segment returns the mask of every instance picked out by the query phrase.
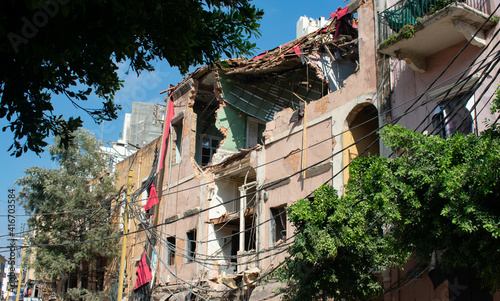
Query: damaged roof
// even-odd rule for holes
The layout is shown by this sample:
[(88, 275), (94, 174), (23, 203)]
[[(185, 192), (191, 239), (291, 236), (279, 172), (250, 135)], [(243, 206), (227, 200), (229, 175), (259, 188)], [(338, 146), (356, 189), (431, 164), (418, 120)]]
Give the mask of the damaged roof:
[(341, 18), (337, 19), (337, 14), (331, 14), (334, 15), (324, 27), (304, 36), (268, 51), (266, 51), (251, 59), (243, 58), (239, 58), (226, 60), (227, 64), (224, 70), (226, 74), (249, 73), (259, 74), (269, 72), (281, 72), (297, 66), (304, 62), (302, 56), (307, 56), (319, 52), (325, 52), (333, 57), (336, 52), (334, 60), (346, 59), (350, 60), (357, 59), (357, 20), (348, 14), (342, 14)]
[(344, 80), (356, 71), (356, 61), (358, 57), (357, 32), (357, 22), (345, 7), (337, 11), (323, 28), (261, 54), (251, 59), (243, 58), (226, 60), (219, 71), (218, 81), (220, 85), (223, 101), (251, 116), (266, 122), (274, 118), (275, 113), (287, 108), (298, 108), (302, 99), (308, 102), (320, 99), (328, 93), (342, 88)]
[(198, 80), (207, 88), (206, 80), (211, 77), (209, 81), (215, 85), (212, 91), (218, 99), (234, 107), (244, 113), (265, 122), (272, 120), (275, 114), (285, 108), (298, 108), (302, 98), (307, 102), (319, 99), (331, 92), (342, 88), (344, 80), (356, 71), (356, 62), (358, 58), (357, 21), (348, 11), (348, 7), (335, 11), (324, 27), (304, 36), (265, 52), (253, 58), (234, 58), (221, 61), (216, 67), (202, 66), (192, 73), (174, 88), (170, 88), (164, 91), (172, 95), (183, 94), (182, 88), (190, 78)]
[[(266, 73), (277, 73), (289, 70), (299, 65), (304, 63), (304, 56), (315, 55), (315, 54), (325, 52), (335, 60), (355, 60), (358, 58), (357, 21), (348, 11), (347, 7), (330, 14), (332, 16), (324, 27), (304, 36), (264, 52), (253, 58), (232, 58), (222, 61), (218, 66), (225, 74), (234, 74), (245, 73), (248, 75), (258, 75)], [(199, 78), (207, 74), (210, 68), (205, 65), (188, 74), (186, 78), (176, 86), (172, 86), (159, 93), (172, 92), (189, 78)]]

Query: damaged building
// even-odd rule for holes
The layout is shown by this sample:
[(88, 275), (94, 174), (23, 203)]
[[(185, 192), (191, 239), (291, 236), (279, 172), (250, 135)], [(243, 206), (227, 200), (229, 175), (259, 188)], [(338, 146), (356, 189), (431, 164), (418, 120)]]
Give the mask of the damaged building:
[[(199, 67), (181, 82), (163, 91), (167, 105), (163, 135), (117, 166), (124, 171), (132, 168), (134, 189), (141, 188), (135, 211), (140, 211), (141, 222), (131, 227), (133, 240), (127, 244), (131, 258), (127, 263), (124, 295), (132, 299), (149, 294), (160, 300), (199, 298), (213, 300), (240, 299), (247, 300), (279, 300), (275, 293), (281, 284), (271, 282), (262, 287), (259, 282), (284, 261), (287, 247), (293, 242), (293, 229), (286, 215), (286, 207), (301, 198), (305, 198), (320, 185), (328, 183), (340, 192), (349, 179), (349, 164), (355, 157), (390, 153), (378, 142), (378, 128), (393, 120), (411, 128), (427, 118), (427, 124), (432, 124), (432, 104), (428, 103), (410, 114), (403, 102), (429, 92), (425, 89), (444, 64), (438, 62), (443, 47), (419, 59), (427, 59), (427, 67), (418, 68), (396, 46), (383, 46), (388, 31), (383, 12), (401, 6), (388, 7), (385, 1), (354, 0), (330, 15), (329, 19), (316, 22), (318, 29), (297, 28), (306, 35), (251, 58), (232, 58), (213, 66)], [(134, 289), (139, 269), (145, 255), (150, 266), (146, 292)], [(385, 271), (382, 276), (385, 287), (390, 287), (400, 279), (399, 271)], [(444, 82), (432, 92), (436, 95), (457, 88), (447, 86)], [(110, 284), (118, 277), (114, 274), (107, 279)], [(446, 44), (454, 51), (459, 46)], [(408, 41), (398, 41), (406, 48)], [(429, 276), (423, 275), (428, 286)], [(467, 50), (470, 56), (475, 50)], [(409, 289), (401, 290), (406, 295)]]
[[(158, 225), (151, 235), (156, 244), (151, 260), (156, 261), (155, 294), (198, 294), (212, 298), (221, 298), (244, 294), (257, 300), (257, 295), (272, 295), (272, 289), (254, 290), (259, 279), (275, 267), (284, 259), (286, 247), (290, 245), (293, 231), (286, 217), (286, 206), (307, 195), (324, 182), (331, 182), (341, 189), (345, 181), (335, 175), (343, 171), (346, 162), (358, 155), (378, 153), (378, 145), (374, 144), (367, 152), (354, 144), (346, 156), (332, 156), (342, 150), (342, 141), (355, 141), (356, 137), (377, 128), (375, 60), (375, 43), (373, 34), (367, 34), (373, 26), (373, 7), (369, 4), (355, 5), (335, 12), (324, 27), (261, 54), (251, 59), (241, 58), (227, 60), (216, 66), (202, 66), (178, 84), (165, 90), (167, 106), (172, 105), (170, 128), (167, 120), (168, 136), (164, 134), (156, 189), (162, 196), (149, 221), (151, 225)], [(138, 265), (132, 265), (126, 269), (131, 283), (135, 283), (134, 272)], [(349, 125), (367, 122), (362, 130), (350, 132)], [(133, 295), (132, 284), (124, 292)], [(364, 28), (367, 32), (362, 36), (359, 28)], [(367, 146), (376, 140), (374, 135)]]

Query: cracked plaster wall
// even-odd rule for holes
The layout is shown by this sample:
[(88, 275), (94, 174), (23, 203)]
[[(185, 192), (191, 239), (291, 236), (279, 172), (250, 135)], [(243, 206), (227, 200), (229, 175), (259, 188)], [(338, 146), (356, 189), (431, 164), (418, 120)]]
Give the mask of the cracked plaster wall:
[[(165, 196), (160, 200), (160, 210), (159, 223), (164, 223), (166, 219), (182, 218), (186, 214), (194, 210), (200, 210), (206, 207), (206, 187), (201, 183), (213, 181), (213, 176), (207, 173), (202, 173), (194, 160), (197, 144), (197, 116), (194, 112), (193, 108), (198, 88), (198, 81), (189, 78), (191, 87), (174, 101), (174, 115), (178, 115), (184, 110), (182, 140), (181, 144), (182, 153), (180, 162), (172, 165), (170, 170), (170, 153), (173, 149), (170, 140), (167, 149), (162, 192)], [(206, 239), (208, 231), (207, 227), (203, 227), (205, 217), (203, 213), (160, 227), (164, 239), (168, 235), (175, 236), (178, 250), (176, 255), (175, 264), (166, 268), (160, 265), (160, 272), (163, 280), (170, 279), (170, 284), (178, 282), (171, 274), (169, 270), (182, 279), (186, 280), (198, 275), (199, 269), (197, 263), (187, 263), (185, 258), (186, 250), (186, 232), (193, 229), (197, 229), (197, 240)], [(206, 248), (206, 244), (198, 243), (196, 251), (202, 253)], [(163, 247), (159, 254), (166, 263), (166, 251)]]
[[(373, 34), (373, 7), (369, 1), (358, 9), (360, 33), (359, 41), (360, 55), (360, 70), (346, 79), (344, 88), (309, 104), (307, 110), (307, 145), (319, 144), (305, 152), (307, 165), (311, 165), (332, 154), (339, 144), (333, 134), (337, 128), (342, 126), (349, 111), (349, 103), (362, 100), (365, 94), (374, 93), (376, 88), (375, 75), (375, 44)], [(163, 216), (161, 221), (176, 214), (182, 217), (183, 212), (200, 205), (205, 187), (182, 191), (184, 189), (200, 183), (200, 177), (210, 181), (212, 174), (200, 171), (192, 161), (196, 154), (196, 146), (197, 117), (192, 110), (197, 89), (197, 83), (194, 79), (192, 88), (178, 99), (175, 107), (176, 113), (182, 109), (186, 110), (182, 137), (182, 161), (172, 167), (171, 184), (171, 194), (166, 207), (161, 210)], [(301, 130), (293, 131), (302, 126), (302, 120), (293, 125), (289, 122), (293, 109), (285, 109), (275, 115), (274, 119), (266, 124), (264, 136), (267, 140), (274, 138), (274, 141), (266, 143), (259, 157), (260, 162), (265, 163), (290, 154), (286, 159), (267, 165), (263, 169), (258, 171), (258, 181), (267, 183), (294, 172), (301, 168), (302, 153), (293, 151), (302, 148), (302, 139), (303, 135)], [(292, 176), (289, 184), (269, 190), (269, 198), (263, 205), (259, 219), (264, 221), (270, 218), (270, 208), (293, 202), (316, 188), (321, 184), (331, 178), (333, 172), (340, 170), (329, 166), (330, 162), (326, 161), (326, 171), (311, 175), (303, 179), (301, 175)], [(246, 136), (246, 118), (228, 107), (221, 106), (217, 112), (216, 127), (224, 133), (226, 141), (222, 143), (222, 148), (237, 150), (242, 142), (233, 139)], [(200, 227), (202, 220), (193, 217), (173, 224), (162, 229), (167, 233), (185, 239), (185, 232), (197, 226)], [(190, 279), (197, 269), (194, 264), (186, 264), (178, 258), (174, 270), (181, 278)], [(269, 248), (269, 228), (266, 224), (259, 228), (259, 248)], [(283, 258), (284, 254), (278, 254), (262, 261), (261, 266), (266, 267), (278, 264)], [(198, 239), (207, 238), (212, 227), (204, 227), (198, 230)], [(202, 244), (197, 250), (208, 250), (208, 244)], [(293, 231), (289, 223), (286, 229), (290, 236)], [(168, 177), (165, 173), (164, 182), (164, 194)], [(205, 206), (211, 206), (210, 201), (206, 201)], [(184, 243), (179, 240), (179, 246), (184, 247)], [(230, 118), (234, 117), (235, 121), (231, 123)], [(164, 270), (163, 275), (169, 274)]]

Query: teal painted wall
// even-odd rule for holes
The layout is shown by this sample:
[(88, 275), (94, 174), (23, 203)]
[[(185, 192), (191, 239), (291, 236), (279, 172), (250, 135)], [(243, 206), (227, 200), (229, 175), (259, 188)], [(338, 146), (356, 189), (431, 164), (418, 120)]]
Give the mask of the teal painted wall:
[(217, 118), (216, 126), (219, 131), (222, 127), (228, 130), (226, 138), (221, 148), (228, 151), (232, 151), (236, 152), (243, 148), (247, 148), (246, 143), (246, 130), (247, 121), (245, 116), (240, 115), (239, 111), (229, 105), (225, 104), (227, 105), (218, 111)]

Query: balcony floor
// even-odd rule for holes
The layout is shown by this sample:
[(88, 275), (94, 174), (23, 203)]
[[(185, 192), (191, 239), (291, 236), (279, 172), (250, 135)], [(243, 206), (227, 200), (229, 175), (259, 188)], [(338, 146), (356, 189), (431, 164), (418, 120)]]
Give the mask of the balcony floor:
[[(379, 52), (404, 60), (415, 70), (424, 73), (426, 69), (425, 58), (462, 41), (471, 39), (474, 34), (487, 19), (488, 15), (476, 10), (465, 4), (461, 3), (455, 3), (446, 7), (427, 17), (423, 18), (421, 23), (415, 25), (415, 34), (413, 38), (399, 40), (395, 43), (379, 49)], [(471, 43), (479, 47), (484, 47), (486, 44), (484, 32), (496, 24), (492, 21), (488, 21), (481, 32), (477, 35)]]

